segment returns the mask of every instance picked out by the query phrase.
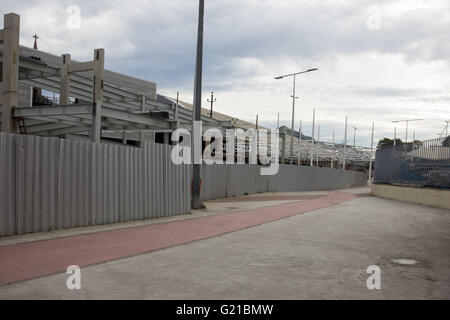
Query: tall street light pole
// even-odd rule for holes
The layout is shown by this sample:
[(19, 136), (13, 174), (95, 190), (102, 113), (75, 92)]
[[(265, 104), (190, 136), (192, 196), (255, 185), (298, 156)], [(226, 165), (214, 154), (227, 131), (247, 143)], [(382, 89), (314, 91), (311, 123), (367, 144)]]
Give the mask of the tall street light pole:
[(343, 167), (344, 172), (346, 169), (346, 161), (347, 155), (346, 151), (347, 147), (347, 136), (348, 122), (348, 118), (346, 115), (345, 124), (345, 129), (344, 146), (344, 150)]
[(298, 164), (300, 167), (301, 163), (301, 149), (302, 133), (302, 120), (300, 120), (299, 130), (299, 134), (298, 149)]
[(396, 126), (394, 129), (394, 139), (393, 144), (395, 148), (396, 145)]
[(313, 109), (313, 117), (312, 128), (311, 143), (310, 160), (310, 164), (311, 168), (313, 165), (314, 149), (314, 145), (315, 127), (315, 109)]
[[(319, 152), (320, 145), (320, 124), (318, 127), (318, 138), (317, 140), (318, 150)], [(318, 151), (316, 155), (317, 158), (316, 165), (319, 166), (319, 153)]]
[[(201, 156), (202, 141), (201, 132), (201, 128), (194, 129), (201, 121), (201, 111), (202, 89), (202, 75), (203, 53), (203, 38), (204, 16), (204, 0), (199, 0), (199, 6), (198, 29), (197, 40), (196, 63), (195, 77), (194, 94), (193, 119), (192, 133), (193, 169), (192, 194), (192, 201), (191, 205), (192, 209), (198, 209), (203, 206), (200, 199), (201, 177), (201, 164), (196, 161), (197, 154), (199, 151)], [(197, 137), (196, 130), (200, 130), (199, 138)]]
[(406, 124), (406, 135), (405, 139), (406, 137), (405, 143), (408, 143), (408, 134), (409, 122), (418, 121), (422, 121), (425, 119), (409, 119), (405, 120), (395, 120), (391, 122), (396, 123), (405, 122)]
[(371, 183), (373, 161), (373, 154), (374, 136), (374, 131), (375, 127), (374, 126), (374, 121), (372, 125), (371, 142), (370, 156), (369, 165), (369, 184)]
[(357, 127), (353, 127), (354, 131), (354, 137), (353, 146), (355, 149), (356, 145), (356, 131), (359, 129)]
[(293, 165), (293, 156), (294, 158), (293, 150), (294, 132), (294, 128), (295, 108), (295, 101), (299, 98), (295, 96), (296, 86), (296, 75), (294, 75), (293, 80), (293, 94), (291, 97), (293, 98), (292, 115), (291, 131), (290, 148), (290, 165)]
[(284, 76), (275, 77), (276, 81), (287, 77), (293, 77), (293, 93), (291, 97), (293, 98), (292, 115), (291, 133), (290, 150), (290, 165), (294, 164), (293, 163), (293, 147), (294, 127), (295, 107), (295, 101), (298, 97), (297, 98), (295, 94), (296, 90), (296, 76), (302, 74), (318, 70), (317, 68), (313, 68), (308, 70), (291, 74), (283, 75)]
[(334, 162), (336, 150), (335, 141), (335, 130), (333, 130), (332, 142), (333, 146), (333, 156), (331, 162), (331, 168), (334, 168)]

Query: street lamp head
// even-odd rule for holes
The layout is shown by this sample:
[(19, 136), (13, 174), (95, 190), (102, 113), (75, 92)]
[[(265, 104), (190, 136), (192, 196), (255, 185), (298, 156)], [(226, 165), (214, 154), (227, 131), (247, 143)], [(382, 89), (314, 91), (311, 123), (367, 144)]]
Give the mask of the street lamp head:
[(285, 77), (289, 77), (293, 76), (295, 77), (297, 75), (306, 73), (319, 70), (318, 68), (311, 68), (313, 69), (309, 69), (305, 71), (295, 73), (291, 74), (284, 75), (277, 77), (276, 77), (273, 79), (279, 80), (284, 78)]
[(420, 121), (424, 121), (424, 119), (407, 119), (403, 120), (397, 120), (391, 121), (394, 123), (407, 122)]

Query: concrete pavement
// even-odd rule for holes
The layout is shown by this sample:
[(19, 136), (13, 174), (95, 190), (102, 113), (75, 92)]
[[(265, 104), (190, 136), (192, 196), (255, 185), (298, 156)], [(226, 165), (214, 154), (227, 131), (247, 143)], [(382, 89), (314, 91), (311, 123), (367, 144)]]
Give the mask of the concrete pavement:
[[(135, 227), (107, 231), (11, 245), (7, 246), (0, 246), (0, 285), (39, 277), (63, 271), (70, 265), (85, 266), (140, 254), (240, 230), (320, 208), (348, 201), (355, 197), (351, 194), (333, 191), (318, 198), (310, 199), (308, 201), (282, 204), (274, 207), (269, 206), (225, 214), (218, 214), (213, 216)], [(274, 201), (273, 196), (269, 200)], [(303, 200), (302, 196), (297, 200)]]
[[(287, 217), (237, 231), (144, 254), (82, 268), (82, 290), (69, 291), (65, 286), (67, 275), (62, 273), (0, 287), (1, 299), (158, 299), (397, 299), (450, 299), (450, 211), (371, 197), (356, 197), (351, 193), (362, 193), (350, 191), (353, 200), (310, 210), (302, 215), (295, 214)], [(381, 290), (368, 290), (366, 286), (366, 268), (371, 265), (378, 265), (381, 269)], [(302, 206), (319, 198), (283, 204), (264, 208), (270, 212), (279, 212), (279, 206)], [(417, 265), (407, 266), (394, 264), (391, 259), (412, 258), (418, 261)], [(238, 206), (238, 202), (233, 203), (227, 202), (223, 206)], [(213, 217), (231, 216), (236, 213), (217, 215)]]

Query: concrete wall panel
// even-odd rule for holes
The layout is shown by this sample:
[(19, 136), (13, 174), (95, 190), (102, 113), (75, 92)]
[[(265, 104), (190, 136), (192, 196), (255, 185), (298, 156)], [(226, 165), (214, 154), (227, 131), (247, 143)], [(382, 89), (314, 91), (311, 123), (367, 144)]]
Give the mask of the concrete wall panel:
[(377, 197), (412, 203), (426, 205), (448, 209), (450, 210), (450, 190), (446, 189), (423, 188), (409, 187), (404, 187), (381, 184), (374, 184), (372, 188), (372, 194)]

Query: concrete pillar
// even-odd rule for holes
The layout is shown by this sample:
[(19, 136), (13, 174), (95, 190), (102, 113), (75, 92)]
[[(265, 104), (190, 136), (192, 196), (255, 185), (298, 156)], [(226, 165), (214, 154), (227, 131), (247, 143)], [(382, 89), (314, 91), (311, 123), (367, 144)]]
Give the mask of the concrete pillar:
[(164, 139), (163, 143), (168, 145), (170, 141), (169, 142), (169, 137), (170, 133), (166, 132), (164, 132)]
[(69, 69), (71, 61), (71, 55), (69, 54), (64, 54), (61, 56), (60, 71), (60, 104), (63, 105), (68, 105), (69, 103), (70, 91), (70, 80)]
[(140, 138), (140, 144), (141, 148), (143, 148), (145, 144), (146, 139), (145, 138), (145, 133), (144, 131), (140, 131), (140, 135), (139, 140)]
[(152, 131), (148, 133), (149, 138), (146, 140), (153, 143), (155, 142), (155, 133), (156, 132)]
[(141, 97), (141, 111), (144, 112), (146, 108), (145, 109), (146, 103), (146, 98), (145, 94), (142, 94)]
[(172, 105), (173, 109), (173, 117), (175, 122), (174, 123), (172, 127), (174, 130), (178, 129), (180, 125), (178, 117), (178, 103), (176, 103)]
[(32, 107), (33, 105), (33, 86), (29, 86), (29, 103), (28, 107)]
[(101, 137), (101, 115), (103, 92), (103, 85), (104, 63), (104, 59), (105, 53), (104, 49), (96, 49), (94, 52), (94, 77), (93, 81), (94, 85), (93, 92), (93, 103), (92, 126), (92, 133), (91, 137), (93, 142), (100, 143)]
[(13, 109), (17, 107), (18, 103), (18, 86), (19, 64), (19, 44), (20, 22), (20, 16), (11, 12), (10, 14), (4, 15), (4, 28), (1, 33), (2, 34), (3, 50), (3, 77), (2, 112), (2, 127), (0, 131), (12, 133), (16, 133), (17, 129), (13, 117)]

